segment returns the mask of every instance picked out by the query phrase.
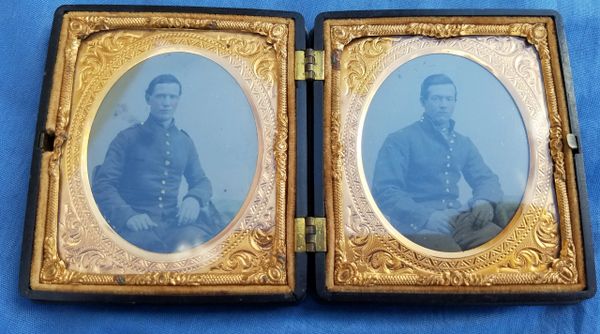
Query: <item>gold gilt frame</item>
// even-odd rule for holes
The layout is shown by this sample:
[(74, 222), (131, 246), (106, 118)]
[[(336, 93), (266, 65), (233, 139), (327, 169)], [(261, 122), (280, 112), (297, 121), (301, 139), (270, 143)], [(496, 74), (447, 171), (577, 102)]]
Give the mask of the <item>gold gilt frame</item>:
[[(293, 241), (293, 221), (295, 185), (295, 91), (287, 87), (294, 87), (294, 23), (293, 19), (261, 16), (190, 13), (119, 12), (98, 12), (72, 11), (63, 15), (50, 94), (45, 131), (55, 137), (52, 149), (42, 153), (39, 194), (37, 204), (30, 283), (32, 290), (60, 292), (129, 294), (167, 294), (214, 295), (218, 293), (234, 294), (291, 294), (295, 288), (295, 279)], [(107, 91), (127, 69), (155, 54), (163, 46), (162, 52), (182, 51), (209, 54), (247, 71), (237, 79), (257, 83), (256, 89), (270, 90), (271, 100), (252, 101), (252, 89), (242, 86), (252, 105), (259, 136), (259, 166), (247, 199), (239, 213), (229, 227), (206, 245), (207, 251), (186, 256), (162, 257), (153, 262), (152, 255), (140, 254), (112, 242), (109, 228), (101, 229), (102, 221), (87, 185), (86, 144), (94, 114)], [(85, 255), (78, 256), (76, 244), (89, 233), (105, 234), (96, 245), (94, 261), (84, 260)], [(193, 255), (213, 259), (200, 266), (193, 266)], [(111, 256), (133, 263), (115, 266), (105, 259)]]
[[(325, 80), (324, 103), (324, 161), (328, 249), (326, 257), (326, 289), (331, 292), (466, 293), (533, 293), (582, 291), (586, 286), (584, 261), (575, 170), (572, 149), (563, 144), (570, 133), (565, 91), (561, 69), (555, 23), (551, 17), (463, 17), (459, 16), (431, 17), (417, 17), (350, 19), (327, 19), (324, 23)], [(377, 61), (390, 50), (390, 39), (417, 36), (439, 40), (493, 36), (518, 37), (535, 48), (538, 58), (548, 121), (547, 141), (551, 158), (548, 178), (555, 190), (555, 201), (552, 208), (533, 206), (523, 202), (511, 222), (497, 237), (473, 250), (461, 253), (444, 253), (426, 249), (375, 225), (370, 212), (361, 212), (353, 203), (350, 197), (359, 190), (365, 192), (366, 183), (348, 181), (349, 163), (355, 163), (357, 146), (347, 142), (349, 132), (345, 124), (353, 121), (347, 119), (341, 96), (346, 96), (348, 90), (357, 95), (373, 94), (369, 89), (375, 86)]]

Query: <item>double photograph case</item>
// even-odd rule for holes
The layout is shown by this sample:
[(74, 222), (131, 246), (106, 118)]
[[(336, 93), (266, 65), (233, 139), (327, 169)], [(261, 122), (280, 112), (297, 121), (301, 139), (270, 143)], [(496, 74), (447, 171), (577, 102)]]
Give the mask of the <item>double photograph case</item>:
[(290, 302), (302, 299), (310, 285), (324, 300), (432, 303), (530, 303), (574, 302), (594, 296), (596, 286), (585, 180), (565, 38), (558, 13), (547, 11), (376, 11), (323, 13), (317, 17), (314, 31), (307, 35), (302, 17), (296, 12), (180, 7), (105, 6), (67, 6), (57, 9), (51, 37), (36, 135), (23, 243), (20, 288), (25, 297), (46, 300), (138, 302)]

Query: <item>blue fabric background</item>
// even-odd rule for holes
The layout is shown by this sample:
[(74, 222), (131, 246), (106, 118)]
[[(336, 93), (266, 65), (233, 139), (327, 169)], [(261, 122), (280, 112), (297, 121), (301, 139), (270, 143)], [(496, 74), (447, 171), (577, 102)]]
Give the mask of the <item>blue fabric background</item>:
[[(260, 306), (250, 305), (214, 306), (118, 305), (34, 302), (19, 296), (17, 287), (20, 252), (33, 141), (47, 48), (54, 11), (62, 2), (53, 0), (25, 1), (7, 0), (0, 7), (0, 132), (0, 264), (0, 333), (54, 333), (113, 332), (136, 333), (248, 332), (257, 333), (280, 332), (361, 332), (384, 333), (390, 332), (447, 333), (509, 332), (582, 333), (598, 332), (600, 324), (600, 297), (569, 306), (420, 307), (411, 306), (344, 304), (327, 305), (310, 297), (297, 306)], [(565, 24), (581, 130), (581, 144), (584, 148), (592, 225), (596, 254), (600, 244), (600, 186), (597, 181), (600, 173), (600, 120), (598, 83), (600, 79), (600, 49), (597, 44), (600, 33), (600, 5), (592, 0), (575, 2), (532, 0), (512, 3), (500, 0), (412, 1), (365, 1), (361, 2), (305, 1), (226, 1), (210, 0), (202, 1), (164, 1), (159, 4), (219, 7), (241, 7), (297, 11), (303, 15), (310, 30), (317, 14), (324, 11), (407, 8), (504, 8), (555, 9), (561, 13)], [(112, 4), (156, 4), (149, 1), (128, 1), (112, 0)]]

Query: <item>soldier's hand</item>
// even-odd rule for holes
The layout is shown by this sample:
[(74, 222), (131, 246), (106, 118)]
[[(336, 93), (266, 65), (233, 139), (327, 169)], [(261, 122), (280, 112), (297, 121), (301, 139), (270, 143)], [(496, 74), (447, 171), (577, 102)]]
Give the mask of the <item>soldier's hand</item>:
[(133, 231), (139, 231), (148, 230), (158, 226), (147, 214), (139, 214), (133, 216), (129, 218), (126, 224), (129, 229)]
[(459, 215), (458, 211), (454, 209), (448, 209), (444, 210), (434, 211), (430, 216), (425, 226), (426, 229), (447, 234), (451, 233), (451, 229), (450, 222), (454, 219)]
[(475, 226), (473, 227), (479, 228), (483, 226), (483, 224), (492, 220), (494, 216), (494, 210), (492, 205), (488, 201), (484, 200), (478, 200), (473, 203), (472, 212), (475, 217)]
[(190, 197), (186, 197), (183, 201), (180, 207), (177, 215), (178, 219), (178, 224), (183, 225), (190, 224), (196, 221), (199, 215), (200, 211), (200, 204), (196, 198)]

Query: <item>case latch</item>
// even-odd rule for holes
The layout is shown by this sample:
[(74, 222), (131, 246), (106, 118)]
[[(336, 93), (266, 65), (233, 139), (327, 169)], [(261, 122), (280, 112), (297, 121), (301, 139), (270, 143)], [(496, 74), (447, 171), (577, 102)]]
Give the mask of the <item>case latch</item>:
[(568, 145), (570, 149), (575, 150), (579, 149), (578, 148), (578, 145), (577, 138), (574, 134), (570, 133), (566, 136), (567, 145)]
[(324, 70), (323, 66), (324, 62), (324, 55), (323, 51), (315, 50), (309, 48), (305, 50), (295, 51), (295, 80), (324, 80)]
[(299, 218), (295, 218), (295, 252), (326, 252), (326, 219), (321, 217), (301, 217)]

